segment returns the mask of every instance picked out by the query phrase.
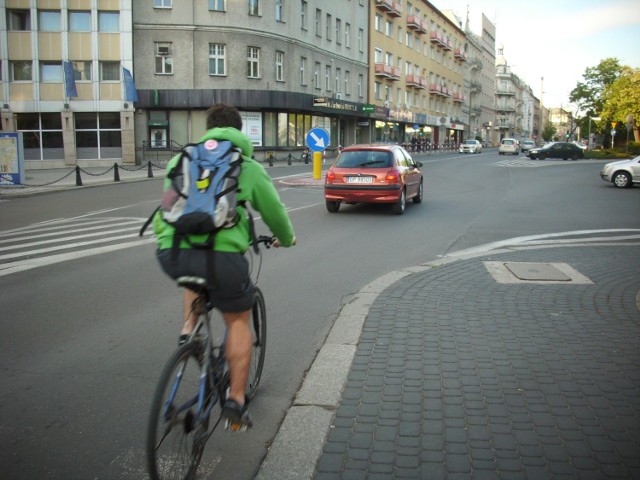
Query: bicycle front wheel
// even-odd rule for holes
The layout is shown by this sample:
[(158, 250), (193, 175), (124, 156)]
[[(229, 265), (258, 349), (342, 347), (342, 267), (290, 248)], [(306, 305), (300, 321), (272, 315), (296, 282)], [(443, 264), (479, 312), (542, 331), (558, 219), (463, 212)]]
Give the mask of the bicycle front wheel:
[[(152, 403), (147, 434), (147, 461), (151, 480), (182, 480), (194, 478), (202, 456), (204, 445), (207, 439), (208, 418), (199, 409), (199, 400), (202, 399), (200, 378), (202, 369), (201, 346), (196, 342), (190, 342), (180, 347), (168, 361), (160, 377)], [(205, 385), (205, 396), (210, 391), (210, 387)]]
[(264, 364), (265, 354), (267, 326), (266, 321), (266, 310), (264, 298), (262, 293), (256, 286), (255, 293), (255, 300), (252, 309), (250, 325), (252, 331), (253, 341), (253, 348), (249, 371), (249, 375), (245, 394), (248, 400), (254, 396), (260, 381)]

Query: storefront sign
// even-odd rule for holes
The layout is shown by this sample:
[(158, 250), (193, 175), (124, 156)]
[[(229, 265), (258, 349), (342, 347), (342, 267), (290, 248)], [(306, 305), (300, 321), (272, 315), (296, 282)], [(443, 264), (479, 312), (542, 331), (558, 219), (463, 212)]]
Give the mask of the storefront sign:
[(241, 112), (243, 126), (242, 131), (251, 141), (254, 146), (262, 146), (262, 117), (260, 112)]

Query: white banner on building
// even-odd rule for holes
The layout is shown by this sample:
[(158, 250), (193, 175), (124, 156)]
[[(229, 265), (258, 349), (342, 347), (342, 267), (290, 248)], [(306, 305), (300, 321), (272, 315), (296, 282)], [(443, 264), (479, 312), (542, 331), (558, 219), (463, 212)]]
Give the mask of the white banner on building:
[(242, 131), (251, 141), (254, 146), (262, 146), (263, 129), (262, 124), (262, 117), (260, 112), (240, 112), (241, 114), (243, 125)]

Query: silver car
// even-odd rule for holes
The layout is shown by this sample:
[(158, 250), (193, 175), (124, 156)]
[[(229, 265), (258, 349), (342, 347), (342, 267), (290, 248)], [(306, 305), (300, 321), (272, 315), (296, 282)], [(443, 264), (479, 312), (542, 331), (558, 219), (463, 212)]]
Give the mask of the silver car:
[(466, 140), (461, 143), (459, 149), (459, 153), (481, 153), (482, 149), (482, 144), (477, 140)]
[(632, 159), (617, 161), (605, 164), (600, 174), (602, 179), (613, 184), (616, 188), (628, 188), (635, 184), (640, 184), (640, 155)]
[(507, 153), (517, 155), (520, 153), (520, 146), (519, 141), (513, 138), (503, 138), (500, 143), (498, 151), (500, 155), (507, 154)]

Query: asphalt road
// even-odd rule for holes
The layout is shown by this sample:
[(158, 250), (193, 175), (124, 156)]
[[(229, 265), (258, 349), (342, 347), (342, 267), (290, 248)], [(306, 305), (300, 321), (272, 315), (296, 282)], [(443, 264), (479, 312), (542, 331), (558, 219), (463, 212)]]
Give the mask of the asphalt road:
[[(144, 436), (151, 397), (159, 372), (175, 344), (180, 324), (179, 291), (157, 266), (152, 239), (138, 240), (134, 234), (158, 201), (161, 184), (158, 179), (1, 200), (0, 204), (0, 293), (3, 333), (0, 339), (0, 464), (6, 479), (145, 479)], [(425, 197), (423, 205), (409, 205), (404, 216), (395, 216), (384, 206), (343, 206), (336, 215), (326, 212), (321, 188), (284, 186), (277, 179), (294, 175), (311, 175), (310, 165), (294, 165), (269, 169), (294, 222), (299, 244), (296, 248), (265, 251), (259, 281), (266, 297), (269, 323), (267, 361), (261, 386), (252, 408), (256, 426), (250, 434), (234, 436), (218, 431), (208, 444), (200, 478), (253, 478), (291, 402), (343, 303), (363, 286), (388, 272), (433, 260), (440, 255), (512, 237), (570, 231), (639, 228), (640, 189), (617, 190), (598, 177), (603, 161), (531, 161), (522, 156), (505, 158), (492, 151), (478, 155), (451, 155), (424, 157)]]

